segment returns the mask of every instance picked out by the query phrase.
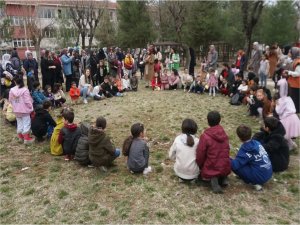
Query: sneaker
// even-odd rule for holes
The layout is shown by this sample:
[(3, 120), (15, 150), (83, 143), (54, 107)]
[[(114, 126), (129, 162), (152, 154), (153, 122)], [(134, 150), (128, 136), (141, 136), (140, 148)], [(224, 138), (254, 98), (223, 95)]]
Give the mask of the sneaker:
[(152, 172), (152, 170), (151, 166), (148, 166), (148, 167), (144, 169), (143, 174), (143, 175), (147, 175), (148, 173)]
[(90, 164), (86, 167), (91, 168), (93, 168), (96, 167), (91, 164)]
[(64, 158), (65, 161), (69, 161), (70, 160), (68, 155), (65, 155)]
[(24, 137), (22, 133), (18, 133), (18, 142), (22, 143), (23, 141), (24, 143)]
[(226, 177), (221, 177), (217, 180), (219, 181), (219, 185), (222, 187), (227, 187), (229, 183), (228, 182), (228, 178)]
[(223, 191), (221, 187), (218, 182), (218, 177), (213, 177), (211, 180), (211, 186), (214, 194), (215, 193), (219, 194), (223, 193)]
[(262, 185), (256, 184), (257, 185), (253, 185), (253, 188), (257, 191), (262, 191), (263, 189)]
[(88, 102), (87, 99), (84, 99), (83, 102), (85, 104), (89, 103)]

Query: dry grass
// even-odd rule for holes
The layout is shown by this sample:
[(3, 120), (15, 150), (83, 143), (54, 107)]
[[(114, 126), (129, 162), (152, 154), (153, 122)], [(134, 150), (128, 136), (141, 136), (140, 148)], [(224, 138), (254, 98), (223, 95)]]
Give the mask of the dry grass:
[[(167, 159), (168, 150), (172, 142), (180, 130), (182, 120), (187, 117), (194, 118), (200, 127), (199, 133), (207, 127), (206, 116), (210, 110), (219, 110), (223, 117), (222, 124), (229, 135), (233, 156), (240, 144), (235, 134), (236, 127), (242, 123), (249, 125), (253, 128), (254, 132), (259, 130), (259, 124), (257, 120), (246, 116), (246, 106), (229, 106), (227, 98), (219, 96), (213, 99), (206, 95), (187, 94), (180, 90), (175, 91), (153, 92), (144, 88), (141, 84), (140, 90), (136, 93), (128, 93), (124, 98), (115, 98), (98, 102), (90, 102), (87, 107), (81, 105), (75, 106), (76, 122), (82, 121), (93, 122), (99, 115), (106, 116), (108, 123), (107, 131), (114, 139), (116, 146), (121, 146), (123, 140), (129, 133), (131, 124), (138, 121), (144, 123), (151, 143), (151, 150), (150, 163), (155, 170), (147, 177), (130, 174), (127, 170), (124, 157), (117, 159), (114, 167), (110, 168), (108, 172), (104, 173), (99, 170), (81, 167), (74, 162), (65, 163), (62, 157), (50, 156), (48, 143), (37, 143), (29, 147), (17, 143), (15, 136), (15, 129), (1, 122), (0, 171), (1, 192), (0, 197), (0, 223), (137, 223), (252, 223), (290, 223), (299, 224), (299, 156), (298, 152), (291, 156), (290, 168), (286, 172), (274, 175), (272, 180), (266, 184), (263, 192), (256, 192), (230, 174), (230, 185), (222, 196), (213, 194), (209, 188), (193, 184), (189, 185), (179, 183), (173, 172), (173, 163)], [(31, 167), (23, 171), (23, 167)]]

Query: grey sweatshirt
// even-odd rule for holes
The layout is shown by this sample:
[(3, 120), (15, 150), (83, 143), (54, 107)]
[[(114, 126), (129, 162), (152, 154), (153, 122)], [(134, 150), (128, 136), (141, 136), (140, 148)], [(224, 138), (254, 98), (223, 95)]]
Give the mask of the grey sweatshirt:
[(129, 169), (134, 172), (143, 172), (144, 168), (148, 167), (149, 153), (149, 149), (146, 142), (142, 139), (138, 138), (134, 138), (130, 148), (127, 164)]

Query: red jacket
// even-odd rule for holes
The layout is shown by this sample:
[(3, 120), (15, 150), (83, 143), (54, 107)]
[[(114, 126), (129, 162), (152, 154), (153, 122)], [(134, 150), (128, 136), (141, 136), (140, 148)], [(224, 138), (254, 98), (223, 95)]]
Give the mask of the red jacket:
[(231, 166), (230, 162), (229, 153), (230, 148), (229, 145), (229, 139), (222, 126), (218, 125), (209, 128), (205, 130), (203, 134), (200, 137), (199, 146), (198, 144), (196, 155), (196, 161), (201, 171), (200, 175), (204, 179), (210, 179), (214, 177), (226, 176), (230, 174), (231, 170)]

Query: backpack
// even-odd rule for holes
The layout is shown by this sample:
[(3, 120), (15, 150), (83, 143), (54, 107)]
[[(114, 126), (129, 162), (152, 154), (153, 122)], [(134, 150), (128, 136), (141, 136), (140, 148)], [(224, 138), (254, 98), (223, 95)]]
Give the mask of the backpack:
[(233, 105), (240, 105), (241, 103), (239, 100), (239, 94), (237, 93), (233, 95), (230, 100), (230, 104)]

